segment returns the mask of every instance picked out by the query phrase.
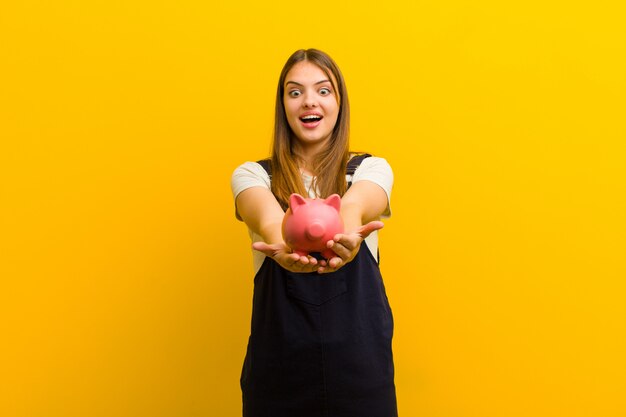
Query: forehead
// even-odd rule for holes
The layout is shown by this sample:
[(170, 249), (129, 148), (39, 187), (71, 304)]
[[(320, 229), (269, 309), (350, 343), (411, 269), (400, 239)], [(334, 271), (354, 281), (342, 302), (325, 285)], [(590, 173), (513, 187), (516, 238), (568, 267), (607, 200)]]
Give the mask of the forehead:
[[(285, 78), (285, 83), (293, 81), (303, 85), (316, 83), (322, 80), (328, 80), (328, 77), (320, 67), (313, 63), (308, 61), (300, 61), (293, 66), (288, 72)], [(334, 78), (329, 70), (328, 72), (334, 83)]]

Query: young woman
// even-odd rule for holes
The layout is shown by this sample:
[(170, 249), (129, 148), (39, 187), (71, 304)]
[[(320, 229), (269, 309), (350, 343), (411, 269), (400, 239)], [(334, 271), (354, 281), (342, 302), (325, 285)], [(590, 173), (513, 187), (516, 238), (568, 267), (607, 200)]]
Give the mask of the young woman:
[[(384, 226), (378, 219), (390, 216), (389, 199), (393, 182), (393, 171), (383, 158), (351, 154), (349, 150), (349, 102), (343, 76), (334, 61), (322, 51), (309, 49), (296, 51), (287, 61), (280, 75), (276, 100), (274, 140), (271, 158), (264, 161), (244, 163), (234, 171), (231, 184), (235, 200), (237, 218), (246, 222), (253, 242), (253, 257), (255, 269), (252, 326), (241, 378), (244, 417), (397, 417), (392, 350), (393, 319), (378, 266), (378, 230)], [(346, 232), (335, 236), (326, 245), (338, 255), (327, 261), (311, 255), (300, 256), (292, 252), (283, 240), (281, 232), (282, 221), (291, 192), (314, 198), (325, 198), (334, 193), (342, 195), (340, 212)]]

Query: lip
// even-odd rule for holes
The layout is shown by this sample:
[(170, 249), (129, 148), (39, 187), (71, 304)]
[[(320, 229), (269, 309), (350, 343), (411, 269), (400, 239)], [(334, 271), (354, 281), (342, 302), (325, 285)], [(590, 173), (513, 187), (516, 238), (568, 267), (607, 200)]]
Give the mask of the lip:
[(323, 117), (323, 115), (321, 113), (313, 111), (308, 111), (300, 114), (299, 117), (301, 117), (313, 115), (321, 117)]
[(319, 121), (306, 123), (301, 121), (300, 122), (302, 126), (308, 129), (313, 129), (317, 127), (321, 122), (321, 120)]

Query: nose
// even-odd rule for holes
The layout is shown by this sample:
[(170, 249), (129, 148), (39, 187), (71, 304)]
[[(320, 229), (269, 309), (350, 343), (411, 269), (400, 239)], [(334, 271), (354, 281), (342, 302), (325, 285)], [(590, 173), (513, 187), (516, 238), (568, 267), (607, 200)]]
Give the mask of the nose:
[(317, 103), (318, 104), (314, 94), (306, 94), (303, 101), (303, 106), (307, 108), (316, 107), (317, 107)]

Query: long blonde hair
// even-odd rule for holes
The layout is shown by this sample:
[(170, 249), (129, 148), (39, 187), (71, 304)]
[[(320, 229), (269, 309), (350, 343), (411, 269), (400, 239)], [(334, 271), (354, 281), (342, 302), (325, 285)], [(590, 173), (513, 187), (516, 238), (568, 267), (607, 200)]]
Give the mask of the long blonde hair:
[(293, 151), (293, 141), (295, 136), (288, 123), (283, 102), (286, 75), (296, 63), (304, 61), (313, 63), (323, 71), (330, 81), (339, 98), (339, 111), (336, 123), (326, 146), (317, 156), (311, 169), (315, 175), (313, 186), (323, 198), (335, 193), (343, 196), (347, 187), (345, 176), (346, 165), (349, 157), (349, 105), (347, 92), (344, 79), (338, 67), (329, 55), (317, 49), (302, 49), (293, 53), (286, 62), (280, 74), (276, 98), (274, 134), (271, 157), (272, 185), (272, 191), (283, 208), (287, 207), (290, 194), (295, 192), (307, 196), (298, 165), (298, 158)]

